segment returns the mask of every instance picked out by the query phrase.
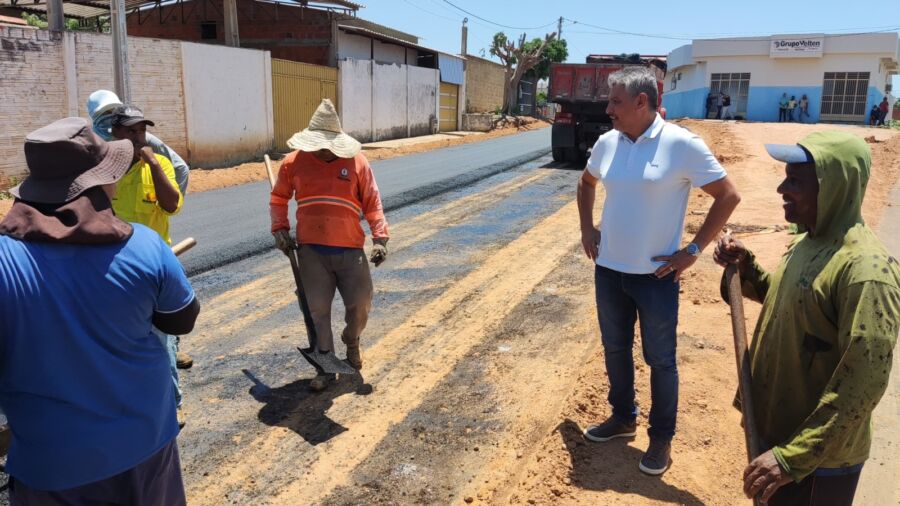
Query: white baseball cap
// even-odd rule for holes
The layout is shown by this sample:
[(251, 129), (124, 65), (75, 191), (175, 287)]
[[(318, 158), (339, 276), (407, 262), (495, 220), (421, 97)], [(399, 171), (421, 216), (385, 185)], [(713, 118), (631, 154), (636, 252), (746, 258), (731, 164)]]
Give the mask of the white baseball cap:
[(87, 111), (89, 115), (93, 120), (102, 115), (111, 111), (117, 107), (124, 105), (116, 94), (112, 91), (100, 89), (93, 92), (88, 98), (86, 105)]

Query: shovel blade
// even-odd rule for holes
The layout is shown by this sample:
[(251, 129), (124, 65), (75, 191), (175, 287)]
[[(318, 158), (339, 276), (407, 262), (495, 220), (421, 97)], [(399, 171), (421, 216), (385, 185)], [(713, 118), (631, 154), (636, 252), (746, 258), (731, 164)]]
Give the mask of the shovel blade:
[(333, 374), (356, 375), (358, 371), (342, 360), (337, 357), (333, 351), (322, 353), (313, 348), (301, 348), (297, 348), (305, 359), (316, 369), (317, 373)]

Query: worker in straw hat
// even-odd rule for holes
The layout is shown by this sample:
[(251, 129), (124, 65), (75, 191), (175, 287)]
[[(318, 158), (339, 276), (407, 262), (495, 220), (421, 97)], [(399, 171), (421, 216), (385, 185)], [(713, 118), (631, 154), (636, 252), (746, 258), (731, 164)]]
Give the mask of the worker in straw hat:
[[(356, 369), (361, 369), (360, 337), (366, 325), (373, 297), (372, 279), (364, 253), (365, 233), (360, 223), (360, 216), (365, 217), (373, 237), (373, 250), (369, 260), (377, 267), (387, 258), (388, 230), (380, 195), (372, 170), (357, 141), (343, 131), (332, 101), (324, 99), (311, 118), (309, 127), (291, 137), (286, 144), (294, 151), (285, 158), (280, 168), (270, 199), (271, 228), (277, 247), (286, 253), (292, 248), (299, 247), (300, 269), (303, 287), (317, 336), (319, 352), (325, 353), (334, 350), (331, 326), (331, 308), (336, 289), (340, 292), (345, 308), (345, 327), (340, 337), (347, 347), (347, 362)], [(296, 223), (296, 240), (291, 237), (287, 203), (292, 196), (297, 202)], [(310, 384), (311, 390), (321, 391), (334, 376), (320, 374)]]

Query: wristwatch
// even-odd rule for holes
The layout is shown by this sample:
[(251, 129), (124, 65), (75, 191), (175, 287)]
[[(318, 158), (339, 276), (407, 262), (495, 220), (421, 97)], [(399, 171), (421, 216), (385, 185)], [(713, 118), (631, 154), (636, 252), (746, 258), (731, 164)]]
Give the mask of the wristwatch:
[(695, 243), (691, 242), (693, 243), (689, 243), (685, 248), (685, 251), (689, 254), (695, 257), (699, 257), (701, 250), (699, 246)]

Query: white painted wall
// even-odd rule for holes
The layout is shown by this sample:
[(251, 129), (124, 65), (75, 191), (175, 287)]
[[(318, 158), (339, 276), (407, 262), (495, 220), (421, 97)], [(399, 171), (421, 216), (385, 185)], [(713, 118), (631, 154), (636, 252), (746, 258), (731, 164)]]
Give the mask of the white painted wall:
[(375, 64), (373, 68), (373, 77), (375, 84), (375, 96), (373, 104), (374, 132), (373, 141), (408, 137), (407, 105), (407, 73), (408, 67), (404, 65), (387, 65)]
[(369, 142), (372, 137), (372, 99), (371, 60), (348, 59), (339, 61), (339, 72), (340, 98), (339, 104), (342, 127), (349, 135), (362, 142)]
[(379, 63), (387, 63), (406, 64), (406, 48), (402, 46), (386, 43), (376, 40), (374, 42), (374, 60)]
[(341, 91), (340, 112), (343, 127), (346, 132), (361, 142), (369, 142), (411, 136), (430, 134), (432, 118), (437, 118), (437, 104), (439, 81), (439, 70), (394, 64), (383, 65), (367, 60), (344, 60), (339, 62)]
[(185, 110), (189, 134), (187, 150), (194, 165), (216, 166), (245, 160), (249, 157), (260, 156), (273, 147), (274, 129), (272, 120), (271, 73), (271, 61), (269, 52), (203, 44), (183, 43), (182, 51), (185, 97)]
[(371, 39), (367, 37), (347, 33), (338, 29), (338, 60), (348, 59), (367, 60), (371, 58)]
[(427, 135), (432, 133), (432, 123), (438, 119), (437, 111), (439, 110), (437, 104), (439, 100), (439, 70), (419, 67), (409, 67), (409, 123), (411, 136)]

